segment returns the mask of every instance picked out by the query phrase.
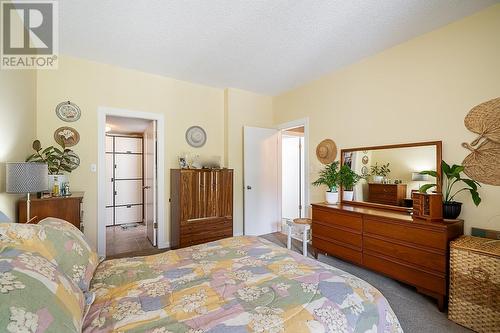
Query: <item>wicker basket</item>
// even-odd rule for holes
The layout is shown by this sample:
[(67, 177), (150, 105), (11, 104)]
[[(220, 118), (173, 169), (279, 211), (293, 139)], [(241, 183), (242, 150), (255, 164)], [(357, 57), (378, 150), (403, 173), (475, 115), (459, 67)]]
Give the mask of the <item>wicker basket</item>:
[(449, 319), (455, 322), (478, 332), (500, 332), (500, 241), (469, 236), (464, 236), (451, 243), (450, 266), (450, 278)]

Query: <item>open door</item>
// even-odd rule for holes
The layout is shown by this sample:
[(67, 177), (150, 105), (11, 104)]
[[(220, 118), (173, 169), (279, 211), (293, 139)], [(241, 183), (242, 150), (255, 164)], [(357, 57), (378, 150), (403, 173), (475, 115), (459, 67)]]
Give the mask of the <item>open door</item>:
[(144, 219), (146, 227), (146, 233), (147, 237), (154, 246), (157, 246), (157, 174), (156, 151), (157, 144), (156, 131), (156, 121), (152, 121), (144, 133), (144, 187), (143, 185), (144, 193)]
[(278, 130), (274, 129), (251, 127), (244, 127), (244, 235), (261, 235), (279, 231), (280, 223), (279, 212), (278, 183), (278, 142), (279, 134)]

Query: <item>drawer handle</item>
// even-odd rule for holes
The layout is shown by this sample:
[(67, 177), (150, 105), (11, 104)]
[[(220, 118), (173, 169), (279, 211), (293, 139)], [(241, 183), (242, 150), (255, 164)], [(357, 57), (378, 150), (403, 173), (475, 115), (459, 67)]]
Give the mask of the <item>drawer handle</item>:
[(487, 282), (489, 279), (489, 273), (479, 267), (476, 267), (471, 270), (471, 275), (472, 279), (478, 282)]

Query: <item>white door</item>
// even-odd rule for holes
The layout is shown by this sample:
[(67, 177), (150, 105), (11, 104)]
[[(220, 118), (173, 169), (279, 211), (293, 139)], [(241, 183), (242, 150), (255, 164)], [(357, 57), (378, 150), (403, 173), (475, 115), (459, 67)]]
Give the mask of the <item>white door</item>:
[(144, 218), (146, 226), (146, 233), (147, 237), (155, 247), (157, 244), (157, 181), (156, 146), (157, 142), (156, 131), (156, 121), (152, 121), (144, 133)]
[(304, 196), (303, 157), (303, 152), (302, 148), (303, 142), (303, 137), (292, 135), (282, 135), (281, 140), (281, 148), (282, 160), (281, 164), (282, 168), (281, 172), (282, 178), (281, 184), (282, 188), (281, 194), (282, 196), (282, 208), (281, 217), (287, 219), (293, 219), (303, 217), (302, 209), (304, 205)]
[(278, 176), (278, 130), (273, 129), (250, 127), (244, 127), (244, 235), (261, 235), (279, 231), (280, 222), (279, 217)]

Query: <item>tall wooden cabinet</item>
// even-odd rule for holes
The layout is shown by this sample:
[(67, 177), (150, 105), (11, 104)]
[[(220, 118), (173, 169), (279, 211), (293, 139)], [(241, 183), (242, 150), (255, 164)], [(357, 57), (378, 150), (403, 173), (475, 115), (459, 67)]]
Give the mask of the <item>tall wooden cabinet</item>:
[(177, 248), (191, 246), (233, 236), (233, 170), (229, 169), (214, 170), (210, 169), (171, 169), (171, 248)]

